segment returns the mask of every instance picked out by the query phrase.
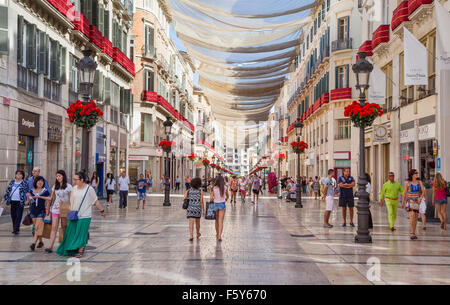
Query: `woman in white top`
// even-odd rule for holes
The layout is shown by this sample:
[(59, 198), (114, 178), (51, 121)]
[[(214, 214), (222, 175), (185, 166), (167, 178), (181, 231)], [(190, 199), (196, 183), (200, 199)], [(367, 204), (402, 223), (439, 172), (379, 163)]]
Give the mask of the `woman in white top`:
[(222, 241), (221, 237), (223, 230), (223, 221), (226, 210), (226, 202), (229, 197), (228, 189), (225, 184), (223, 176), (218, 176), (214, 181), (213, 187), (212, 187), (210, 195), (210, 201), (214, 202), (214, 209), (216, 213), (215, 225), (217, 237), (217, 241)]
[(94, 189), (96, 192), (97, 195), (98, 193), (99, 178), (96, 171), (94, 171), (91, 179), (90, 184)]
[(107, 206), (109, 206), (112, 202), (112, 197), (114, 193), (116, 183), (114, 177), (115, 176), (111, 173), (108, 173), (107, 176), (106, 185), (107, 197), (108, 195)]
[(92, 214), (92, 206), (95, 204), (104, 218), (106, 216), (103, 208), (99, 202), (94, 189), (87, 184), (88, 179), (83, 172), (75, 173), (73, 180), (76, 184), (72, 189), (70, 197), (71, 211), (78, 211), (78, 220), (69, 220), (67, 228), (64, 237), (56, 252), (58, 254), (62, 256), (76, 256), (77, 258), (81, 258), (85, 251), (85, 247), (87, 243), (89, 230)]
[(63, 226), (63, 220), (60, 216), (60, 206), (64, 203), (70, 202), (70, 193), (72, 189), (71, 185), (67, 183), (67, 178), (66, 174), (64, 170), (58, 170), (56, 175), (56, 179), (55, 184), (52, 189), (52, 193), (51, 197), (53, 204), (51, 207), (47, 206), (47, 216), (51, 214), (52, 230), (50, 236), (50, 242), (49, 247), (44, 250), (48, 253), (53, 252), (53, 247), (56, 237), (59, 226), (60, 218), (61, 220), (61, 224), (64, 228), (65, 229), (67, 225), (67, 218), (64, 218), (66, 222)]

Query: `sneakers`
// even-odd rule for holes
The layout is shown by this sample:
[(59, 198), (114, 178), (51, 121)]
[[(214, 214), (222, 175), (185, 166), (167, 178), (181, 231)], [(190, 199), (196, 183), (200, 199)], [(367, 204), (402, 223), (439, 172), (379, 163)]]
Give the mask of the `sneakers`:
[(352, 223), (350, 223), (351, 228), (352, 227), (354, 227), (356, 226)]
[(333, 228), (333, 225), (330, 224), (326, 224), (322, 227), (327, 228)]

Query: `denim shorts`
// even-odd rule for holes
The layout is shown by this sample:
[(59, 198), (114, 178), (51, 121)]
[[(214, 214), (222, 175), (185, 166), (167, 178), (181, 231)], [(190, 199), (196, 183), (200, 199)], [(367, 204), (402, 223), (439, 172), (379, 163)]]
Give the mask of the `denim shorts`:
[(143, 192), (144, 193), (138, 192), (137, 196), (137, 200), (146, 200), (146, 194), (147, 193)]
[(442, 200), (436, 200), (435, 203), (436, 205), (447, 204), (447, 198), (446, 198)]
[(30, 216), (32, 219), (37, 218), (45, 218), (46, 214), (45, 212), (42, 212), (38, 214), (37, 215), (33, 214), (30, 213)]
[(214, 203), (214, 211), (222, 210), (226, 210), (226, 207), (225, 202), (221, 202), (223, 203)]

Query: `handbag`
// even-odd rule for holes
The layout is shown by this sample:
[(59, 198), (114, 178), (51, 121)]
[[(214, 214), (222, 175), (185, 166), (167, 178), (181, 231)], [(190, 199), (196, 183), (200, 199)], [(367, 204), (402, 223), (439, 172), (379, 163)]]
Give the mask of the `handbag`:
[(32, 225), (32, 223), (33, 223), (29, 212), (24, 218), (22, 222), (23, 225), (28, 226)]
[(211, 220), (215, 220), (216, 216), (214, 212), (214, 202), (209, 202), (207, 203), (206, 204), (205, 215), (205, 219)]
[(89, 191), (90, 186), (88, 186), (81, 203), (78, 209), (79, 210), (72, 210), (68, 213), (67, 218), (69, 220), (73, 221), (77, 221), (78, 219), (78, 213), (80, 210), (84, 201), (88, 191)]
[(189, 205), (189, 200), (188, 198), (189, 194), (189, 190), (188, 193), (187, 197), (183, 202), (182, 208), (185, 209), (187, 209)]
[(446, 187), (446, 197), (450, 197), (450, 187)]
[(10, 205), (12, 200), (11, 201), (12, 196), (15, 192), (20, 186), (20, 185), (16, 187), (10, 195), (6, 202), (7, 205)]

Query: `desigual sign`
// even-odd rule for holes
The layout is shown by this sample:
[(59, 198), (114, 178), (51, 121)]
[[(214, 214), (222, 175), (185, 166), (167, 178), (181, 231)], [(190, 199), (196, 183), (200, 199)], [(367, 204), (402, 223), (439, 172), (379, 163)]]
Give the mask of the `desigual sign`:
[(39, 115), (37, 114), (21, 110), (19, 110), (18, 119), (18, 131), (19, 135), (31, 136), (35, 137), (39, 137)]

